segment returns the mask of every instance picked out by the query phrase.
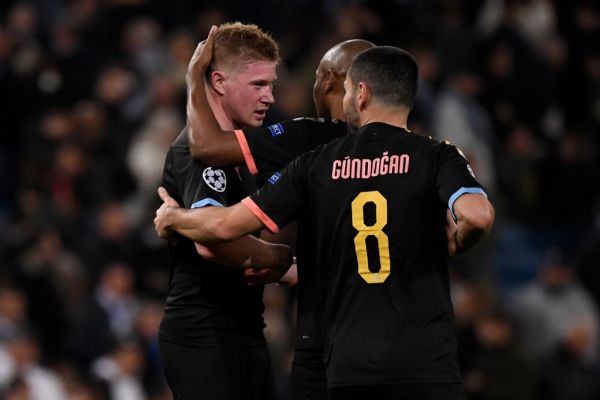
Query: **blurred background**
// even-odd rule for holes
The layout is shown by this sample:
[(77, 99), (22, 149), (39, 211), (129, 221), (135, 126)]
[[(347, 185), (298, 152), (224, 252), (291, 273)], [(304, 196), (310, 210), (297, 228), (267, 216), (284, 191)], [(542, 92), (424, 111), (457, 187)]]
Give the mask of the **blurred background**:
[[(168, 283), (168, 265), (165, 244), (156, 237), (152, 223), (165, 153), (185, 123), (185, 72), (192, 52), (212, 24), (236, 20), (258, 24), (279, 42), (282, 55), (275, 92), (276, 104), (269, 113), (267, 123), (297, 116), (314, 115), (311, 92), (317, 62), (330, 46), (349, 38), (365, 38), (377, 44), (399, 46), (414, 53), (420, 68), (419, 98), (408, 125), (412, 131), (450, 141), (463, 149), (497, 209), (497, 221), (490, 237), (468, 254), (453, 260), (451, 267), (461, 369), (470, 399), (600, 399), (600, 372), (598, 307), (600, 299), (600, 3), (589, 0), (398, 0), (358, 1), (336, 0), (286, 0), (201, 2), (180, 0), (52, 0), (22, 1), (2, 0), (0, 12), (0, 399), (116, 400), (169, 399), (157, 353), (156, 336)], [(286, 398), (295, 310), (293, 289), (270, 286), (265, 291), (267, 335), (272, 352), (281, 399)]]

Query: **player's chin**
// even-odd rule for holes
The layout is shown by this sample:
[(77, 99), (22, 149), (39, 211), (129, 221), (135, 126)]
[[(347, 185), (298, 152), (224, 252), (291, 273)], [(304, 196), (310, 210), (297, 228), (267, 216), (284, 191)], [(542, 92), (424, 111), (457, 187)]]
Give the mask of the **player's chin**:
[(252, 127), (258, 127), (262, 125), (266, 116), (266, 112), (253, 112), (251, 116), (251, 118), (249, 118), (248, 125)]

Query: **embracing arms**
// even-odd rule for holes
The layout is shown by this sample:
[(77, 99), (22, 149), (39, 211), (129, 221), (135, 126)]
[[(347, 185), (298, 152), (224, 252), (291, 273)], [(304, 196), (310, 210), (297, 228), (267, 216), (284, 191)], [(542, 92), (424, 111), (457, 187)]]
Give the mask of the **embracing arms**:
[[(155, 227), (160, 237), (168, 239), (174, 230), (196, 242), (205, 243), (196, 245), (197, 250), (200, 255), (209, 260), (226, 266), (247, 268), (251, 267), (284, 269), (290, 266), (292, 262), (292, 251), (288, 246), (270, 243), (246, 234), (259, 230), (263, 224), (241, 203), (233, 207), (208, 207), (191, 210), (181, 208), (162, 186), (159, 190), (159, 195), (164, 202), (156, 212)], [(227, 218), (230, 214), (234, 218)]]

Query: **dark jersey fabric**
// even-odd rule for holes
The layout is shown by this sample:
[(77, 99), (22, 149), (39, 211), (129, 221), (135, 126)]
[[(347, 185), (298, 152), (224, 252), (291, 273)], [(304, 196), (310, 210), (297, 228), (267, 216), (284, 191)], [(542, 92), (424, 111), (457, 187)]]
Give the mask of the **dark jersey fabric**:
[(266, 127), (252, 128), (244, 128), (243, 133), (258, 173), (267, 173), (277, 171), (303, 153), (312, 150), (321, 144), (327, 143), (333, 139), (346, 135), (348, 126), (343, 122), (335, 120), (326, 120), (319, 118), (300, 117), (295, 119), (274, 124)]
[[(242, 269), (227, 268), (209, 262), (198, 255), (193, 242), (179, 236), (175, 242), (169, 244), (169, 249), (171, 261), (169, 287), (163, 320), (160, 327), (159, 336), (161, 340), (187, 346), (201, 347), (222, 346), (251, 346), (264, 344), (262, 286), (249, 286), (244, 282)], [(165, 163), (163, 185), (182, 207), (191, 208), (234, 204), (246, 193), (242, 188), (238, 172), (233, 168), (220, 169), (208, 166), (192, 159), (189, 150), (186, 130), (185, 129), (169, 149)], [(226, 176), (225, 186), (221, 176)]]
[[(308, 209), (316, 250), (318, 286), (324, 302), (323, 317), (326, 334), (325, 346), (329, 387), (357, 385), (417, 383), (460, 383), (456, 357), (453, 309), (450, 301), (445, 226), (446, 210), (459, 193), (484, 192), (472, 174), (468, 163), (456, 147), (382, 123), (374, 123), (361, 128), (357, 134), (338, 139), (298, 158), (288, 165), (279, 179), (272, 181), (243, 202), (273, 230), (295, 219)], [(340, 170), (340, 166), (351, 166), (356, 159), (362, 168)], [(391, 158), (404, 160), (394, 169), (390, 163)], [(388, 272), (382, 271), (388, 262)]]
[(159, 348), (167, 382), (173, 393), (174, 400), (276, 400), (277, 396), (271, 366), (271, 359), (266, 345), (253, 347), (196, 347), (182, 346), (169, 342), (159, 341)]
[[(261, 185), (271, 176), (282, 169), (290, 162), (300, 155), (334, 139), (345, 135), (349, 132), (345, 122), (303, 117), (260, 128), (245, 128), (243, 132), (252, 157), (258, 171), (259, 181)], [(298, 262), (298, 279), (297, 292), (298, 296), (297, 311), (297, 325), (295, 343), (295, 349), (323, 348), (323, 335), (321, 325), (320, 303), (316, 283), (316, 267), (315, 252), (312, 243), (313, 230), (309, 218), (301, 217), (298, 222), (296, 245), (296, 254)]]

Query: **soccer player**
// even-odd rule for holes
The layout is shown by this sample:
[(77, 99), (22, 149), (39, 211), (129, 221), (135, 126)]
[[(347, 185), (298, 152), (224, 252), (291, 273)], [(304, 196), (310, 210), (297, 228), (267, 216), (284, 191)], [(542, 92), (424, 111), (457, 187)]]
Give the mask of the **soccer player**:
[[(241, 269), (227, 269), (218, 265), (289, 268), (292, 253), (288, 247), (270, 244), (248, 235), (236, 242), (214, 246), (194, 246), (194, 242), (178, 237), (172, 237), (169, 244), (171, 259), (170, 281), (164, 316), (159, 331), (159, 347), (167, 381), (176, 399), (192, 400), (203, 399), (274, 399), (275, 393), (270, 358), (263, 333), (263, 319), (262, 286), (247, 286)], [(218, 33), (214, 34), (215, 54), (207, 79), (210, 83), (207, 93), (210, 108), (223, 129), (236, 129), (246, 126), (260, 126), (267, 110), (273, 102), (272, 83), (276, 79), (277, 45), (270, 37), (255, 26), (236, 23), (222, 25)], [(181, 204), (189, 208), (234, 204), (248, 193), (242, 188), (238, 172), (231, 168), (220, 169), (192, 159), (188, 148), (188, 134), (184, 131), (171, 146), (166, 157), (163, 181), (164, 186), (173, 198), (172, 204)], [(204, 75), (195, 79), (204, 81)]]
[[(357, 133), (336, 140), (296, 159), (278, 176), (256, 193), (232, 207), (201, 210), (186, 210), (164, 204), (157, 212), (155, 227), (162, 237), (172, 229), (199, 242), (231, 240), (261, 227), (276, 231), (308, 208), (317, 249), (317, 270), (324, 311), (328, 387), (332, 400), (361, 398), (378, 399), (414, 398), (425, 399), (465, 399), (456, 359), (456, 344), (447, 265), (449, 253), (468, 249), (490, 230), (494, 217), (494, 211), (467, 161), (455, 146), (407, 131), (407, 119), (415, 98), (418, 67), (409, 53), (394, 47), (375, 47), (358, 55), (346, 76), (344, 106), (347, 122), (359, 128)], [(164, 200), (169, 200), (163, 189), (158, 191)], [(449, 242), (446, 231), (454, 232)], [(447, 209), (453, 220), (447, 221)]]
[[(253, 174), (261, 173), (269, 176), (278, 171), (299, 155), (333, 139), (348, 134), (347, 124), (339, 121), (345, 119), (342, 108), (344, 93), (343, 83), (351, 63), (359, 53), (374, 46), (371, 42), (355, 39), (337, 44), (325, 53), (317, 68), (313, 94), (315, 105), (319, 119), (309, 118), (298, 118), (265, 127), (251, 127), (233, 131), (222, 130), (215, 122), (210, 110), (206, 105), (206, 95), (201, 80), (190, 87), (188, 99), (188, 129), (191, 153), (193, 157), (213, 165), (246, 165)], [(295, 350), (290, 377), (290, 396), (292, 400), (327, 400), (327, 395), (323, 345), (323, 333), (319, 300), (317, 295), (315, 248), (312, 244), (312, 235), (309, 219), (306, 215), (299, 219), (297, 241), (298, 278), (297, 295), (297, 325), (295, 337)], [(212, 38), (207, 41), (208, 49), (199, 45), (189, 64), (194, 76), (203, 76), (210, 60)]]

